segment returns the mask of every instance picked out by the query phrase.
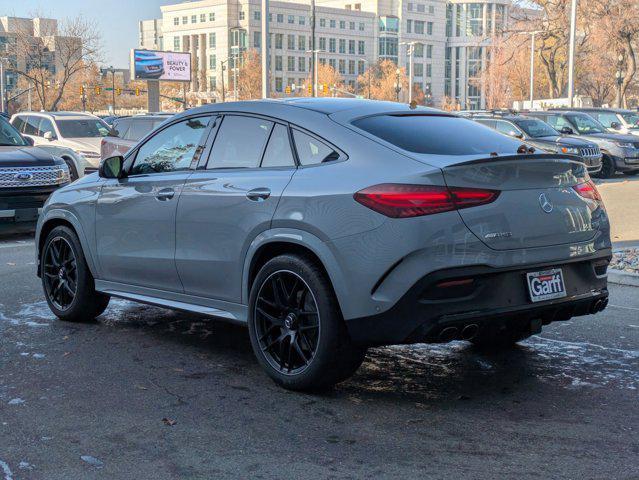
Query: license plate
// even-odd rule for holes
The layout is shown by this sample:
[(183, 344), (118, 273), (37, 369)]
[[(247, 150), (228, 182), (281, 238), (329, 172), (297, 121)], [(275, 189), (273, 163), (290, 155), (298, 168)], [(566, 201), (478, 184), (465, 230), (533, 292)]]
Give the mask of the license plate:
[(552, 269), (544, 271), (527, 273), (527, 280), (530, 297), (532, 302), (539, 302), (566, 297), (567, 295), (563, 275), (561, 269)]

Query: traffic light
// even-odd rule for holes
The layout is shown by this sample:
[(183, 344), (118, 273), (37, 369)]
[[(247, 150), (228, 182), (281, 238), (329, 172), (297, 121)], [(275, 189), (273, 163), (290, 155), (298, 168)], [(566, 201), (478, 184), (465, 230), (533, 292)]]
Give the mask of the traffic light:
[(97, 95), (101, 95), (102, 88), (99, 86), (95, 86), (95, 94)]
[(323, 92), (326, 96), (329, 93), (329, 89), (327, 84), (323, 84), (322, 87)]
[(116, 88), (116, 93), (119, 97), (122, 93), (122, 88)]
[(135, 96), (140, 96), (140, 89), (141, 88), (137, 87), (135, 89)]
[(308, 86), (308, 88), (307, 86), (309, 95), (312, 95), (313, 93), (313, 86), (310, 82)]
[(80, 95), (83, 96), (85, 95), (85, 88), (83, 84), (80, 88)]
[(289, 95), (291, 94), (291, 86), (286, 86), (285, 91), (286, 94)]

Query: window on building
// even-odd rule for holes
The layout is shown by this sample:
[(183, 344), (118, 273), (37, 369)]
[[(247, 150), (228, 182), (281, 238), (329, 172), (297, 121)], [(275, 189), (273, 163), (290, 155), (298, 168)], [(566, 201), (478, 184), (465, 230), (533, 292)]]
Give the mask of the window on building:
[(215, 54), (211, 54), (209, 57), (209, 69), (212, 70), (216, 70), (216, 56)]
[(483, 4), (479, 3), (470, 3), (467, 5), (466, 18), (467, 23), (466, 26), (466, 36), (481, 36), (483, 33)]
[(332, 19), (330, 21), (330, 28), (336, 28), (336, 20)]
[(414, 25), (414, 33), (419, 34), (424, 34), (424, 21), (419, 20), (415, 20)]
[(282, 14), (277, 14), (276, 19), (278, 24), (279, 23), (283, 23), (284, 19), (284, 15)]
[(334, 38), (330, 38), (329, 41), (329, 52), (331, 53), (335, 53), (336, 51), (336, 39)]
[(413, 53), (414, 57), (418, 58), (422, 58), (424, 55), (424, 45), (420, 43), (416, 43), (413, 47)]
[(325, 26), (326, 28), (326, 19), (324, 18), (320, 18), (320, 27), (324, 28)]
[(414, 7), (414, 4), (409, 2), (407, 5), (407, 10), (409, 11), (413, 11)]
[(239, 13), (239, 20), (245, 20), (245, 12), (244, 10), (240, 10)]
[(306, 39), (305, 35), (301, 35), (299, 36), (298, 37), (298, 50), (302, 51), (306, 51)]
[(206, 14), (202, 13), (204, 14), (200, 14), (200, 22), (202, 23), (206, 22)]
[(288, 15), (287, 21), (288, 19), (288, 24), (294, 24), (295, 22), (295, 16), (293, 15)]
[(361, 40), (359, 40), (358, 43), (358, 54), (361, 55), (365, 55), (365, 41)]
[(254, 48), (261, 48), (261, 32), (259, 31), (254, 31), (254, 40), (253, 45), (254, 43)]
[(422, 4), (417, 4), (417, 12), (422, 13), (426, 12), (425, 11), (425, 6)]
[(360, 31), (364, 31), (365, 29), (365, 24), (364, 22), (360, 22), (359, 25), (359, 29)]
[(413, 70), (413, 75), (416, 77), (422, 77), (423, 75), (423, 64), (419, 63), (414, 63), (413, 66), (414, 72)]
[(299, 25), (305, 25), (306, 23), (306, 17), (302, 16), (300, 16), (299, 15), (298, 20)]
[(209, 34), (209, 48), (214, 49), (216, 48), (216, 32), (215, 34), (214, 32)]
[[(281, 93), (283, 90), (283, 81), (281, 77), (276, 77), (275, 80), (275, 89), (276, 91)], [(281, 58), (280, 59), (281, 61)]]
[(346, 40), (344, 39), (339, 39), (339, 53), (344, 54), (346, 53)]
[(365, 61), (361, 60), (359, 60), (358, 63), (358, 74), (360, 75), (364, 74), (365, 70)]
[(179, 19), (179, 17), (174, 17), (173, 22), (175, 26), (178, 26), (180, 22)]
[(426, 58), (431, 59), (432, 57), (433, 49), (433, 45), (429, 44), (430, 45), (426, 45)]
[(324, 37), (320, 37), (319, 40), (319, 49), (322, 50), (326, 51), (326, 38)]
[(295, 57), (293, 56), (288, 56), (287, 59), (287, 71), (292, 72), (296, 71), (295, 70)]
[(276, 34), (275, 35), (275, 48), (278, 49), (283, 49), (283, 35), (284, 34), (278, 33)]
[(295, 48), (295, 35), (290, 34), (288, 35), (287, 36), (287, 48), (290, 50), (294, 50)]
[(356, 44), (355, 40), (349, 40), (349, 54), (353, 55), (354, 53), (355, 55), (355, 48)]
[(435, 10), (433, 5), (429, 5), (428, 8), (428, 13), (430, 14), (434, 14)]
[(215, 20), (215, 12), (210, 12), (209, 15), (209, 20), (210, 22), (214, 22)]
[(275, 55), (275, 70), (278, 71), (282, 71), (283, 69), (283, 63), (282, 56), (277, 55), (276, 57)]
[(330, 59), (329, 60), (329, 66), (335, 70), (336, 68), (336, 59), (332, 58)]
[(209, 86), (211, 91), (216, 91), (217, 89), (217, 78), (214, 76), (209, 78)]
[(407, 33), (412, 33), (413, 20), (409, 19), (407, 21), (407, 27), (406, 29)]
[(254, 20), (259, 21), (261, 20), (261, 12), (259, 10), (255, 10), (254, 13)]
[(356, 73), (356, 69), (355, 71), (356, 65), (355, 60), (349, 60), (348, 67), (348, 74), (351, 75), (355, 75)]
[(306, 70), (306, 58), (304, 57), (298, 57), (298, 71), (301, 72), (305, 72)]
[(197, 23), (197, 15), (192, 15), (191, 18), (191, 23)]
[(426, 77), (432, 77), (432, 64), (428, 63), (430, 64), (426, 64)]
[(183, 16), (182, 19), (182, 24), (184, 25), (188, 24), (188, 16)]
[(173, 50), (176, 51), (180, 51), (181, 49), (181, 41), (180, 37), (176, 36), (175, 38), (174, 36)]
[(355, 22), (349, 22), (349, 29), (351, 30), (355, 30)]
[(433, 33), (433, 22), (427, 22), (427, 35), (432, 35)]
[(341, 29), (345, 29), (346, 27), (346, 22), (344, 20), (340, 20), (339, 24), (339, 28)]
[(383, 16), (379, 16), (379, 26), (380, 32), (387, 32), (398, 33), (399, 29), (399, 20), (397, 17)]
[(346, 62), (344, 59), (340, 59), (338, 65), (339, 65), (338, 70), (340, 74), (345, 74), (346, 72)]

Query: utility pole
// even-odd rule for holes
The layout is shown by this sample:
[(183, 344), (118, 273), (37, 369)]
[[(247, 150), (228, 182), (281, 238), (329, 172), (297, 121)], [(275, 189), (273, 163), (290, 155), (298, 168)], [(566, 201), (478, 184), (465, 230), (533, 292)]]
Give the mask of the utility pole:
[(396, 95), (396, 101), (399, 102), (399, 96), (401, 89), (400, 79), (400, 75), (401, 71), (400, 68), (397, 68), (396, 71), (396, 81), (395, 85)]
[(4, 64), (5, 58), (0, 57), (0, 112), (6, 112), (6, 105), (5, 101), (6, 99), (6, 95), (5, 88), (6, 90), (5, 81), (5, 77)]
[[(262, 66), (262, 98), (266, 99), (270, 97), (270, 65), (269, 42), (269, 0), (262, 0), (262, 7), (261, 20), (262, 24), (261, 45), (262, 56), (261, 60)], [(224, 96), (224, 84), (222, 83), (223, 98)]]
[(531, 34), (531, 44), (530, 67), (530, 94), (529, 96), (530, 104), (529, 108), (532, 109), (533, 107), (534, 93), (534, 71), (535, 49), (535, 45), (536, 35), (537, 31), (532, 31)]
[(225, 69), (226, 69), (225, 65), (228, 61), (229, 60), (224, 60), (219, 63), (221, 63), (222, 77), (221, 75), (222, 82), (222, 86), (221, 84), (222, 90), (222, 101), (224, 104), (225, 100), (225, 79), (224, 81), (225, 73)]
[(570, 29), (569, 59), (568, 74), (569, 75), (568, 82), (568, 89), (569, 105), (572, 109), (574, 105), (574, 64), (576, 33), (577, 0), (572, 0), (571, 10)]
[[(82, 96), (81, 101), (82, 99), (82, 104), (83, 112), (86, 112), (86, 86), (84, 83), (82, 86)], [(30, 96), (29, 98), (29, 104), (30, 102)], [(30, 106), (29, 109), (30, 111)]]
[(313, 53), (311, 70), (313, 81), (312, 96), (317, 98), (318, 94), (318, 79), (317, 72), (318, 68), (317, 63), (316, 35), (316, 17), (315, 0), (311, 0), (311, 16), (310, 20), (311, 24), (311, 50)]

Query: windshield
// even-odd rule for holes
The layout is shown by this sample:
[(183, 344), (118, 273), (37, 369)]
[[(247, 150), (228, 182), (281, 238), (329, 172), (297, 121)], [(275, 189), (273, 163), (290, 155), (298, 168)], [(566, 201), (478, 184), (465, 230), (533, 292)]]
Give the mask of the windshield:
[(434, 115), (377, 115), (352, 122), (355, 126), (377, 137), (408, 151), (423, 154), (448, 155), (465, 155), (499, 153), (516, 153), (522, 141), (510, 138), (476, 122), (464, 118)]
[(0, 146), (29, 146), (24, 139), (20, 134), (8, 121), (1, 117), (0, 118)]
[(568, 115), (568, 117), (575, 126), (578, 132), (582, 134), (606, 133), (606, 129), (597, 121), (591, 117), (585, 114), (581, 115)]
[(536, 119), (522, 119), (515, 122), (527, 135), (533, 138), (545, 137), (550, 136), (558, 136), (561, 134), (552, 127), (546, 123), (540, 120)]
[(622, 113), (621, 115), (626, 122), (628, 123), (629, 127), (630, 128), (635, 129), (639, 129), (639, 113), (629, 112), (627, 113)]
[(62, 137), (67, 138), (105, 137), (108, 135), (110, 130), (107, 124), (103, 121), (99, 119), (74, 120), (68, 119), (70, 120), (57, 120), (57, 125)]

